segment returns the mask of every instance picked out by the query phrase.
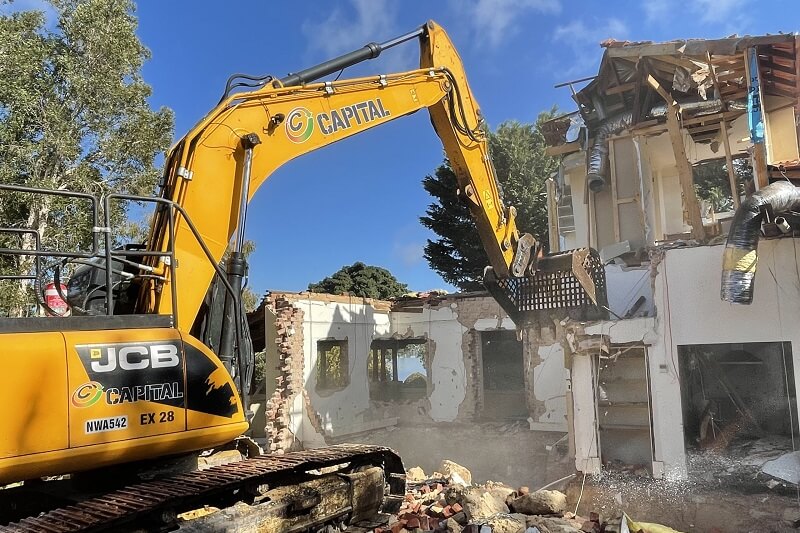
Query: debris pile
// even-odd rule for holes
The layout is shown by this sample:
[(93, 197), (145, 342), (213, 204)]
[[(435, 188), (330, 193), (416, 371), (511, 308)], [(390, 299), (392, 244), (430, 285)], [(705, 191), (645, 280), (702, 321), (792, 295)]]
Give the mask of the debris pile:
[(542, 490), (531, 492), (528, 487), (513, 488), (505, 484), (489, 481), (484, 484), (472, 484), (472, 476), (468, 469), (451, 461), (443, 461), (438, 471), (427, 477), (420, 467), (411, 468), (407, 473), (407, 493), (398, 513), (384, 526), (374, 529), (375, 533), (417, 533), (428, 532), (473, 533), (594, 533), (620, 531), (609, 524), (601, 523), (599, 515), (593, 513), (586, 519), (566, 510), (567, 503), (565, 494), (558, 491)]

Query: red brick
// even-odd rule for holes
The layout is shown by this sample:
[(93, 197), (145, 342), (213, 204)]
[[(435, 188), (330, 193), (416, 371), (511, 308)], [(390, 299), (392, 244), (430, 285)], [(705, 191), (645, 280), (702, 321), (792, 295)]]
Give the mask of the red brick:
[(462, 506), (458, 503), (456, 501), (451, 507), (454, 513), (458, 513), (462, 511), (463, 510)]
[(420, 519), (415, 516), (411, 516), (408, 520), (405, 527), (408, 529), (420, 528)]

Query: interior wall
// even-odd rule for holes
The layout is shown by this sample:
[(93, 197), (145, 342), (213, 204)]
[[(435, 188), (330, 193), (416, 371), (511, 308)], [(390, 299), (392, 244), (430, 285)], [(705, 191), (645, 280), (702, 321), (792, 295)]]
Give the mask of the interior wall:
[(586, 177), (585, 152), (566, 155), (562, 161), (562, 168), (564, 169), (565, 179), (569, 184), (571, 189), (573, 214), (575, 226), (575, 232), (563, 237), (562, 250), (565, 250), (589, 246), (588, 222), (589, 218), (588, 205), (586, 197)]
[(793, 104), (769, 112), (768, 133), (770, 141), (768, 145), (768, 160), (770, 163), (788, 161), (796, 161), (798, 158), (798, 145), (796, 119)]
[[(351, 302), (320, 301), (308, 299), (297, 300), (294, 305), (303, 311), (304, 347), (305, 358), (304, 375), (305, 390), (313, 407), (313, 416), (318, 417), (326, 434), (335, 436), (373, 428), (392, 421), (375, 420), (370, 411), (367, 365), (369, 351), (372, 340), (378, 337), (384, 337), (390, 334), (389, 311), (379, 311), (358, 297)], [(317, 391), (317, 341), (330, 339), (347, 340), (349, 383), (342, 390), (328, 391)], [(301, 403), (295, 410), (303, 411), (306, 407)]]

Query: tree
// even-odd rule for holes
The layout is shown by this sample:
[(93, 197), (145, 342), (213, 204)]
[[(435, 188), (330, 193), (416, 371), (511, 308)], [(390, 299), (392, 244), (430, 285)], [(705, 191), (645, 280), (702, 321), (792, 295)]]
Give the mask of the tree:
[[(503, 192), (505, 205), (514, 205), (517, 211), (517, 226), (521, 232), (531, 233), (546, 246), (548, 231), (545, 182), (557, 168), (558, 160), (545, 154), (546, 144), (540, 130), (541, 123), (556, 116), (556, 108), (540, 114), (535, 124), (524, 124), (517, 121), (504, 122), (493, 132), (489, 133), (489, 146), (497, 177)], [(426, 216), (420, 217), (421, 223), (439, 236), (436, 240), (428, 240), (423, 252), (430, 265), (446, 281), (464, 290), (480, 290), (483, 270), (489, 264), (488, 257), (479, 239), (476, 227), (467, 207), (456, 196), (457, 180), (447, 160), (432, 175), (423, 178), (423, 186), (435, 200), (426, 211)]]
[(379, 299), (388, 299), (398, 297), (408, 292), (407, 286), (401, 283), (387, 270), (381, 267), (365, 265), (361, 262), (357, 262), (350, 266), (345, 266), (335, 273), (317, 283), (309, 284), (308, 288), (311, 292), (348, 295)]
[[(152, 110), (146, 100), (152, 92), (141, 76), (141, 68), (150, 53), (137, 38), (133, 0), (51, 0), (57, 20), (54, 27), (49, 27), (42, 12), (29, 10), (0, 14), (0, 56), (7, 59), (0, 62), (0, 182), (52, 189), (79, 191), (99, 195), (111, 192), (151, 195), (159, 173), (155, 160), (168, 146), (172, 138), (173, 118), (169, 109)], [(91, 224), (86, 206), (44, 196), (4, 193), (0, 199), (0, 226), (26, 227), (37, 230), (42, 238), (43, 248), (67, 250), (86, 249), (91, 237)], [(33, 261), (29, 258), (6, 259), (0, 266), (5, 273), (21, 274), (31, 272)], [(16, 313), (21, 314), (19, 289), (6, 286), (0, 292), (0, 307), (17, 307)], [(21, 241), (0, 236), (0, 246), (33, 248), (33, 239), (28, 235)], [(111, 215), (113, 225), (123, 224), (126, 207), (119, 204)]]

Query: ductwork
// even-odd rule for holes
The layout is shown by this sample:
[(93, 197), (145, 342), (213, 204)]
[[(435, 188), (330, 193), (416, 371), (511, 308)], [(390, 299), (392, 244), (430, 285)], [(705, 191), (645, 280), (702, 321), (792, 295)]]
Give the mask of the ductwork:
[[(598, 192), (604, 190), (606, 183), (606, 170), (608, 158), (608, 138), (622, 131), (632, 124), (632, 111), (628, 111), (606, 118), (594, 132), (594, 142), (590, 149), (587, 170), (588, 188), (593, 192)], [(700, 116), (717, 113), (722, 110), (722, 100), (716, 99), (680, 103), (681, 110), (691, 113), (695, 116)], [(647, 115), (650, 118), (665, 117), (668, 107), (664, 104), (660, 104), (651, 108)], [(747, 103), (743, 101), (728, 102), (729, 109), (742, 109)]]
[(607, 141), (609, 137), (620, 132), (632, 124), (632, 112), (628, 111), (611, 117), (603, 121), (594, 134), (594, 142), (590, 150), (587, 171), (588, 188), (593, 192), (597, 192), (601, 191), (605, 188), (606, 182), (605, 177), (609, 150)]
[(765, 207), (770, 205), (774, 214), (785, 212), (800, 205), (800, 189), (787, 181), (780, 181), (771, 184), (756, 192), (739, 206), (735, 214), (729, 232), (723, 257), (723, 267), (721, 285), (721, 299), (733, 303), (752, 304), (754, 279), (758, 260), (757, 249)]

